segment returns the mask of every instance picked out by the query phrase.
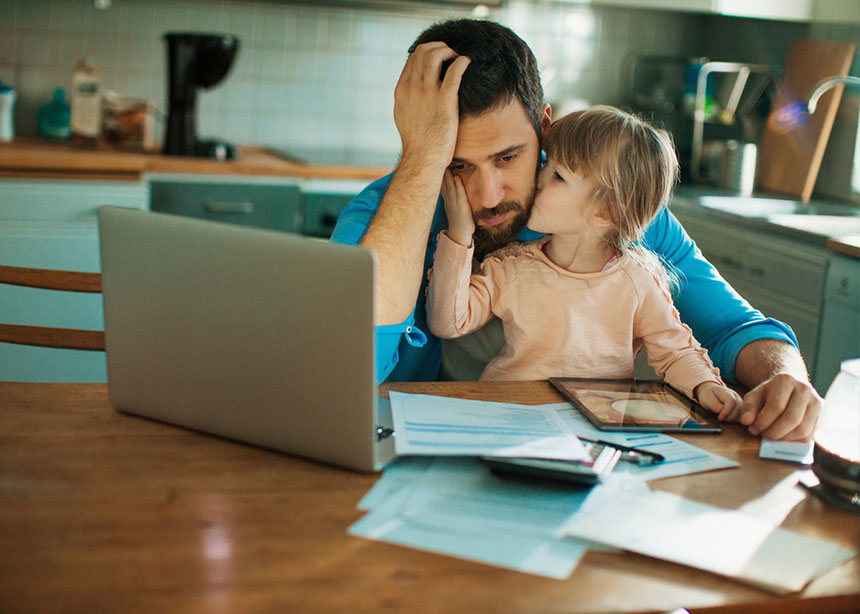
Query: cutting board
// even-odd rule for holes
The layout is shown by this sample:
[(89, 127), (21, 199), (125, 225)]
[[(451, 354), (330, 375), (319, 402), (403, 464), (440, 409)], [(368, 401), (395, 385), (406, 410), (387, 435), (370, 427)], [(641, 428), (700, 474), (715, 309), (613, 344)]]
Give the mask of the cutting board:
[(831, 89), (820, 98), (815, 113), (809, 117), (805, 112), (806, 99), (814, 85), (822, 79), (832, 76), (844, 76), (848, 74), (856, 46), (851, 43), (798, 39), (793, 42), (787, 55), (782, 78), (777, 87), (777, 93), (759, 145), (756, 184), (758, 189), (792, 196), (804, 202), (809, 201), (832, 128), (842, 93), (842, 86)]

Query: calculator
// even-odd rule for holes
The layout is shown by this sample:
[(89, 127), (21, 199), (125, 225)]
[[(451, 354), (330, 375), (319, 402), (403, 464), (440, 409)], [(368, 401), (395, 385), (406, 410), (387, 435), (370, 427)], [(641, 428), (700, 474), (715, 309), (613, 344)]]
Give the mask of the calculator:
[(622, 456), (622, 451), (616, 448), (599, 443), (592, 444), (584, 443), (590, 458), (585, 461), (578, 461), (508, 457), (482, 457), (482, 461), (489, 467), (492, 472), (501, 475), (508, 474), (574, 483), (581, 485), (593, 485), (599, 482), (612, 471)]

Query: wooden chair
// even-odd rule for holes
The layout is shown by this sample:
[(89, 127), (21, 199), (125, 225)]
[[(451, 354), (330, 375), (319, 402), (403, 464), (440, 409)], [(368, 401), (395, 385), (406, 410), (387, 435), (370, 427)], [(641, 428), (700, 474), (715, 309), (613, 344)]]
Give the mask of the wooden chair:
[[(0, 342), (47, 347), (99, 351), (105, 351), (104, 331), (4, 324), (0, 323)], [(29, 268), (0, 265), (0, 283), (61, 291), (95, 293), (101, 293), (101, 274), (95, 273)]]

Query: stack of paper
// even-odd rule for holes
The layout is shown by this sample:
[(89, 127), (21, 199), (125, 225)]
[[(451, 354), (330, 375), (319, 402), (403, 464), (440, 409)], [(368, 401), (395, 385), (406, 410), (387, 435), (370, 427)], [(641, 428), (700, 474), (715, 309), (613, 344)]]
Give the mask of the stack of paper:
[(398, 456), (417, 455), (468, 455), (513, 456), (578, 460), (584, 458), (585, 451), (578, 437), (660, 452), (667, 459), (658, 465), (644, 466), (619, 463), (614, 472), (626, 472), (646, 480), (669, 477), (738, 466), (736, 462), (711, 453), (661, 433), (611, 433), (598, 430), (568, 403), (526, 405), (468, 400), (427, 395), (416, 395), (392, 392), (390, 396), (395, 434), (395, 447)]
[[(801, 590), (814, 577), (854, 556), (855, 552), (831, 543), (775, 527), (774, 523), (739, 512), (720, 509), (661, 492), (650, 492), (644, 481), (737, 466), (734, 462), (660, 433), (611, 433), (599, 431), (567, 403), (533, 406), (485, 402), (392, 392), (391, 401), (397, 451), (400, 456), (358, 506), (370, 511), (348, 530), (352, 534), (559, 579), (569, 576), (587, 549), (620, 548), (724, 575), (779, 593)], [(647, 467), (620, 462), (607, 480), (587, 491), (567, 485), (494, 476), (475, 455), (520, 456), (581, 459), (585, 450), (576, 436), (657, 451), (667, 460)]]
[(558, 579), (567, 578), (588, 548), (607, 549), (575, 538), (558, 537), (558, 533), (565, 522), (601, 486), (591, 490), (578, 490), (563, 486), (555, 487), (544, 483), (498, 478), (475, 458), (451, 457), (447, 458), (402, 458), (390, 467), (358, 506), (371, 511), (348, 529), (351, 534)]
[[(394, 392), (390, 394), (398, 457), (358, 506), (370, 512), (350, 528), (349, 533), (554, 578), (567, 578), (588, 548), (607, 549), (578, 539), (558, 537), (558, 530), (585, 500), (598, 492), (613, 492), (619, 489), (648, 491), (643, 480), (734, 466), (734, 462), (709, 453), (662, 434), (634, 434), (644, 440), (630, 441), (630, 434), (599, 433), (567, 403), (535, 406), (485, 402)], [(620, 464), (609, 481), (588, 491), (561, 484), (556, 487), (546, 483), (496, 477), (472, 455), (480, 454), (580, 459), (585, 451), (576, 435), (657, 449), (668, 459), (653, 468)]]

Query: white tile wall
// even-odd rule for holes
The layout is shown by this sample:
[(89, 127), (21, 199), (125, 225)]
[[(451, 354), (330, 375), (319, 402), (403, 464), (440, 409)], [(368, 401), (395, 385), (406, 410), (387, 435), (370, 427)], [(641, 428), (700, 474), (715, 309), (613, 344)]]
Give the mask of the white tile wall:
[[(163, 110), (165, 95), (163, 32), (181, 30), (225, 32), (239, 36), (241, 47), (236, 63), (224, 83), (199, 95), (199, 136), (280, 147), (304, 155), (340, 156), (347, 162), (394, 163), (400, 147), (392, 117), (393, 93), (409, 45), (424, 27), (446, 16), (469, 16), (466, 9), (419, 10), (412, 12), (354, 10), (350, 8), (241, 0), (114, 0), (110, 10), (96, 10), (91, 0), (0, 0), (0, 78), (17, 87), (16, 132), (22, 135), (35, 135), (37, 109), (50, 100), (54, 87), (68, 87), (76, 59), (88, 55), (102, 74), (106, 88), (155, 101)], [(700, 40), (701, 16), (562, 4), (541, 0), (511, 0), (503, 9), (494, 9), (489, 17), (512, 27), (533, 47), (544, 76), (547, 99), (556, 106), (575, 98), (589, 103), (622, 103), (621, 63), (629, 53), (695, 54)]]

